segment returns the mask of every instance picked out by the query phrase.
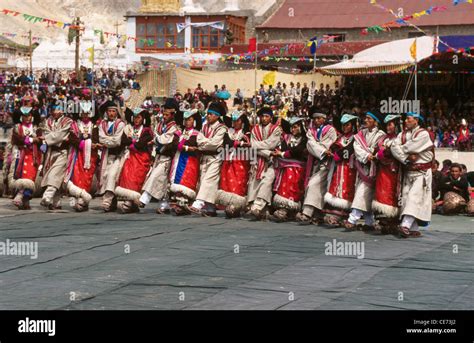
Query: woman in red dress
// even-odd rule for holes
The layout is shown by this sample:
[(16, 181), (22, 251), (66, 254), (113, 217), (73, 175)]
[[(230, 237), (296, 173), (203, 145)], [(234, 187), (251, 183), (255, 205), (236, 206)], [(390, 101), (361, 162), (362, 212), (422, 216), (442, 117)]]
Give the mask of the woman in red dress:
[(275, 193), (272, 203), (275, 210), (270, 219), (276, 222), (283, 222), (292, 220), (301, 208), (301, 201), (304, 200), (304, 184), (307, 156), (307, 140), (306, 131), (303, 123), (305, 119), (298, 117), (293, 117), (290, 121), (282, 120), (281, 122), (284, 133), (280, 147), (273, 152), (274, 161), (275, 179), (273, 189)]
[(224, 122), (229, 128), (224, 137), (224, 148), (222, 156), (224, 160), (221, 169), (220, 185), (216, 201), (217, 205), (225, 206), (226, 218), (232, 218), (239, 217), (241, 212), (246, 207), (250, 165), (250, 124), (246, 114), (241, 111), (234, 111), (230, 117), (224, 116)]
[(13, 188), (16, 193), (12, 203), (20, 210), (29, 210), (30, 206), (29, 201), (32, 197), (35, 190), (35, 182), (39, 167), (42, 160), (42, 154), (39, 148), (41, 142), (37, 137), (42, 136), (41, 131), (38, 127), (40, 116), (32, 107), (21, 107), (20, 112), (16, 112), (12, 117), (16, 124), (13, 129), (12, 138), (12, 164), (11, 171), (13, 174)]
[(92, 184), (98, 161), (99, 137), (99, 130), (95, 120), (91, 102), (85, 101), (80, 103), (80, 118), (71, 126), (73, 135), (70, 135), (71, 148), (68, 158), (68, 164), (65, 181), (68, 192), (71, 197), (71, 207), (78, 212), (88, 211), (89, 202), (92, 200), (91, 192)]
[(330, 148), (333, 158), (333, 165), (330, 172), (329, 179), (329, 188), (324, 198), (326, 203), (325, 208), (325, 222), (330, 225), (338, 226), (342, 225), (342, 220), (348, 217), (354, 197), (357, 172), (355, 165), (355, 158), (353, 145), (354, 141), (354, 136), (357, 131), (357, 123), (358, 117), (350, 114), (344, 114), (341, 118), (342, 129), (343, 133), (338, 138), (334, 144)]
[(398, 232), (399, 216), (399, 199), (401, 191), (401, 177), (400, 162), (392, 156), (390, 147), (398, 135), (397, 128), (400, 122), (400, 115), (389, 115), (384, 119), (387, 134), (381, 139), (378, 145), (378, 151), (376, 155), (377, 161), (377, 171), (375, 185), (375, 192), (372, 204), (373, 211), (378, 214), (379, 220), (378, 226), (384, 234), (394, 233)]
[(153, 133), (149, 126), (150, 122), (149, 112), (141, 108), (137, 108), (132, 111), (127, 108), (125, 115), (128, 123), (125, 128), (122, 138), (122, 143), (127, 149), (123, 158), (124, 160), (123, 165), (117, 186), (115, 190), (115, 194), (124, 201), (119, 204), (118, 208), (121, 213), (128, 213), (139, 212), (139, 207), (140, 203), (139, 199), (141, 190), (151, 166), (151, 146), (150, 144), (153, 140)]

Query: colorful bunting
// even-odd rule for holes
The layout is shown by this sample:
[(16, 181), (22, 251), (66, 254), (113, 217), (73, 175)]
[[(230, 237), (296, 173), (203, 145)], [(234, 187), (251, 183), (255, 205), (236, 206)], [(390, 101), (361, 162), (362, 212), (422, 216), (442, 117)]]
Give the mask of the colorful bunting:
[(434, 12), (440, 12), (448, 9), (444, 6), (433, 6), (426, 10), (415, 13), (411, 15), (407, 16), (401, 18), (390, 9), (387, 8), (380, 4), (376, 3), (376, 0), (371, 0), (371, 4), (381, 9), (394, 15), (397, 19), (393, 21), (380, 25), (373, 26), (362, 29), (361, 34), (366, 35), (371, 32), (373, 32), (377, 34), (381, 32), (388, 32), (392, 28), (397, 28), (403, 26), (409, 25), (408, 21), (414, 19), (418, 19), (423, 16), (430, 15)]

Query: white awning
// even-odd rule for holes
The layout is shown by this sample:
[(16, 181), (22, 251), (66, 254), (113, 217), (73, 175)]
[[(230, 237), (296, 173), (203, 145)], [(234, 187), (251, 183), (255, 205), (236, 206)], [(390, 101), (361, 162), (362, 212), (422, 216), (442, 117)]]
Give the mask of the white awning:
[(429, 36), (424, 36), (420, 37), (398, 40), (380, 44), (355, 54), (352, 59), (348, 60), (332, 65), (320, 68), (321, 72), (332, 75), (355, 75), (377, 73), (391, 72), (403, 70), (415, 64), (415, 61), (412, 55), (412, 48), (416, 39), (416, 63), (431, 56), (437, 52), (437, 38)]

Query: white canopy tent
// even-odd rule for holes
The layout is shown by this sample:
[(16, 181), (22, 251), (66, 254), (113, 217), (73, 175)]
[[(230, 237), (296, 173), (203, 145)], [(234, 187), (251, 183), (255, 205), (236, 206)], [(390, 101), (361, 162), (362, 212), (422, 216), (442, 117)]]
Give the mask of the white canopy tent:
[[(352, 59), (320, 68), (321, 73), (333, 75), (357, 75), (375, 73), (393, 72), (403, 70), (426, 58), (430, 57), (437, 52), (437, 47), (438, 41), (436, 37), (428, 36), (398, 40), (380, 44), (355, 54)], [(412, 48), (416, 39), (416, 62), (412, 55)]]

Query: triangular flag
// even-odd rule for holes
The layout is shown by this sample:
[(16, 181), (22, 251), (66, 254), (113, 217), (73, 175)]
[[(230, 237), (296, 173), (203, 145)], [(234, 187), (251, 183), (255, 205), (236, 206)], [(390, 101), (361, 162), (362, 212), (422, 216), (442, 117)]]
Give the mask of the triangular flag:
[(95, 50), (93, 45), (92, 47), (87, 49), (88, 52), (90, 53), (89, 60), (92, 64), (93, 62), (94, 64)]
[(414, 43), (411, 45), (410, 50), (411, 57), (415, 60), (416, 63), (417, 59), (417, 44), (416, 39), (415, 39)]
[(275, 83), (276, 76), (276, 72), (272, 71), (264, 75), (263, 80), (263, 84), (266, 85), (272, 85), (272, 87)]

